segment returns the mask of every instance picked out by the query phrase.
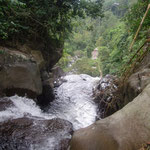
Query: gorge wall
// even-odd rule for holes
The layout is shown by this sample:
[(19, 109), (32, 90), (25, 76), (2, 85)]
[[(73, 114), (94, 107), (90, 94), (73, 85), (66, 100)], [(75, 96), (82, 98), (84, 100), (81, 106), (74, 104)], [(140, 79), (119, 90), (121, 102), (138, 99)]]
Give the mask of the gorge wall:
[(57, 47), (50, 44), (45, 49), (45, 45), (42, 42), (38, 41), (30, 42), (23, 44), (18, 43), (12, 45), (11, 41), (6, 43), (1, 44), (0, 49), (0, 95), (2, 96), (6, 95), (7, 96), (11, 96), (15, 94), (22, 96), (26, 95), (31, 98), (38, 98), (38, 99), (40, 103), (43, 99), (44, 100), (46, 101), (41, 103), (47, 103), (47, 102), (52, 100), (53, 99), (52, 90), (52, 85), (53, 81), (52, 77), (49, 73), (53, 67), (62, 55), (62, 48), (57, 48)]

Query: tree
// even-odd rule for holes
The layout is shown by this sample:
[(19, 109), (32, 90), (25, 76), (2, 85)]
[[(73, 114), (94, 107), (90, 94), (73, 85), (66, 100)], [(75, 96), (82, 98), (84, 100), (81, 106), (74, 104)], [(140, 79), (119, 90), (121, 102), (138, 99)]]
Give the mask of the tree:
[(86, 15), (85, 14), (92, 17), (102, 16), (102, 0), (91, 1), (83, 0), (18, 0), (14, 1), (8, 0), (0, 0), (0, 21), (1, 19), (0, 28), (0, 40), (12, 40), (12, 39), (24, 41), (32, 39), (39, 39), (46, 42), (46, 41), (53, 40), (58, 44), (62, 44), (64, 40), (67, 36), (68, 32), (71, 32), (72, 26), (72, 18), (74, 18), (77, 16), (83, 17)]

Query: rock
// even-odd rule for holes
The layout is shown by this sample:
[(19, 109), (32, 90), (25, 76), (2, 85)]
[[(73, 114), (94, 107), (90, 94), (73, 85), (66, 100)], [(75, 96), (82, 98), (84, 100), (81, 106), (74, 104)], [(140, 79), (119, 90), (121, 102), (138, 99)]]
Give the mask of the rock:
[(98, 105), (99, 110), (98, 115), (99, 113), (98, 118), (104, 118), (110, 115), (119, 110), (124, 106), (130, 102), (143, 91), (144, 88), (149, 84), (150, 84), (150, 63), (149, 61), (150, 57), (150, 53), (148, 53), (144, 58), (142, 62), (136, 66), (133, 70), (133, 74), (129, 76), (129, 78), (123, 83), (120, 79), (120, 81), (115, 79), (113, 76), (108, 75), (100, 80), (100, 81), (97, 87), (94, 91), (94, 100)]
[(150, 84), (150, 67), (148, 68), (144, 68), (137, 72), (131, 75), (125, 85), (124, 90), (124, 105), (131, 101), (139, 94), (140, 94), (147, 85)]
[(55, 80), (56, 80), (62, 77), (63, 76), (65, 76), (65, 74), (63, 70), (58, 66), (56, 66), (52, 68), (52, 75), (54, 79)]
[[(139, 64), (137, 61), (137, 63), (133, 69), (133, 72), (132, 73), (126, 81), (125, 81), (123, 93), (124, 104), (122, 105), (125, 105), (131, 101), (137, 96), (139, 96), (137, 95), (143, 91), (143, 90), (150, 82), (150, 52), (148, 51), (144, 57)], [(149, 49), (149, 45), (147, 44), (148, 45), (144, 46), (143, 50), (145, 51)]]
[[(3, 45), (2, 47), (0, 44), (0, 96), (5, 96), (5, 94), (9, 96), (16, 94), (23, 96), (27, 94), (27, 96), (31, 98), (35, 98), (39, 95), (48, 95), (49, 97), (49, 93), (44, 93), (48, 91), (47, 90), (47, 86), (49, 86), (49, 85), (45, 85), (45, 81), (49, 80), (49, 76), (46, 75), (56, 63), (60, 58), (62, 55), (62, 48), (58, 48), (56, 47), (58, 46), (50, 44), (53, 42), (49, 41), (47, 47), (44, 42), (39, 41), (36, 39), (37, 40), (30, 41), (26, 41), (26, 43), (22, 44), (18, 42), (10, 42), (12, 41), (2, 43)], [(53, 87), (50, 84), (51, 89)], [(42, 84), (43, 81), (43, 86)], [(43, 94), (42, 91), (44, 92)]]
[[(12, 49), (12, 47), (16, 49), (16, 50), (21, 52), (25, 54), (31, 54), (34, 58), (35, 61), (42, 57), (40, 56), (42, 53), (42, 56), (44, 60), (44, 67), (49, 71), (58, 61), (61, 57), (63, 52), (63, 44), (61, 45), (56, 44), (56, 41), (55, 41), (48, 39), (45, 42), (45, 39), (32, 38), (32, 39), (28, 40), (30, 39), (23, 40), (21, 44), (19, 41), (9, 41), (1, 43), (0, 47), (2, 44), (4, 48), (8, 47), (6, 48)], [(38, 51), (38, 53), (40, 52), (41, 54), (36, 54), (36, 56), (32, 53), (35, 53), (32, 51)], [(41, 60), (37, 62), (42, 62)]]
[(0, 98), (0, 111), (4, 111), (8, 108), (14, 106), (13, 102), (8, 99), (10, 98), (5, 98), (7, 97), (3, 98)]
[(44, 60), (46, 60), (46, 68), (50, 70), (51, 70), (51, 67), (52, 69), (57, 62), (58, 62), (61, 57), (63, 53), (63, 48), (57, 48), (54, 46), (49, 45), (49, 48), (48, 46), (47, 51), (43, 50), (41, 50), (41, 51), (43, 55)]
[(58, 87), (65, 82), (67, 82), (67, 80), (62, 77), (57, 79), (54, 81), (54, 87)]
[(45, 62), (41, 52), (36, 50), (32, 50), (31, 53), (31, 54), (33, 58), (36, 62), (40, 70), (43, 68), (44, 68), (45, 64)]
[(43, 91), (42, 89), (42, 94), (37, 97), (38, 103), (41, 107), (46, 106), (49, 104), (51, 103), (49, 102), (52, 102), (54, 100), (55, 96), (54, 95), (53, 88), (49, 82), (47, 81), (46, 83), (46, 80), (43, 84), (43, 89), (42, 87)]
[(49, 79), (50, 77), (47, 71), (42, 71), (41, 75), (42, 81), (45, 81)]
[(20, 64), (14, 64), (6, 66), (6, 64), (0, 72), (0, 88), (7, 96), (11, 96), (15, 94), (17, 94), (21, 96), (24, 96), (26, 93), (29, 97), (33, 98), (42, 93), (42, 85), (39, 71), (36, 64), (30, 63), (25, 63)]
[(61, 119), (43, 120), (39, 120), (31, 118), (18, 118), (20, 119), (15, 119), (2, 123), (0, 123), (0, 149), (5, 149), (10, 150), (14, 149), (25, 150), (31, 150), (29, 149), (36, 150), (67, 150), (71, 136), (73, 132), (72, 128), (73, 128), (71, 123), (67, 121)]
[(54, 99), (55, 98), (53, 90), (54, 86), (54, 80), (51, 76), (51, 79), (49, 74), (46, 70), (42, 70), (44, 71), (41, 71), (42, 87), (42, 94), (41, 94), (37, 97), (38, 103), (41, 107), (43, 110), (43, 106), (44, 107), (50, 104), (50, 101), (51, 103)]
[(0, 48), (3, 49), (3, 53), (1, 54), (0, 55), (0, 88), (1, 92), (6, 94), (7, 96), (11, 96), (15, 94), (17, 94), (21, 96), (23, 96), (27, 94), (27, 96), (33, 98), (42, 93), (42, 84), (41, 80), (40, 73), (38, 66), (35, 61), (32, 60), (30, 56), (21, 52), (4, 48)]
[(150, 110), (149, 112), (150, 104), (150, 84), (149, 84), (138, 97), (137, 97), (131, 102), (125, 106), (125, 107), (109, 117), (106, 118), (98, 121), (92, 125), (86, 128), (82, 129), (79, 130), (74, 133), (71, 143), (71, 150), (136, 150), (140, 148), (142, 144), (148, 142), (150, 138)]
[[(66, 75), (64, 71), (58, 66), (56, 66), (52, 68), (50, 73), (49, 74), (49, 78), (50, 79), (46, 78), (48, 76), (45, 72), (43, 75), (43, 76), (46, 80), (46, 82), (50, 82), (49, 83), (53, 89), (53, 87), (58, 87), (63, 83), (67, 81), (63, 78), (65, 75)], [(45, 81), (44, 82), (45, 84)]]

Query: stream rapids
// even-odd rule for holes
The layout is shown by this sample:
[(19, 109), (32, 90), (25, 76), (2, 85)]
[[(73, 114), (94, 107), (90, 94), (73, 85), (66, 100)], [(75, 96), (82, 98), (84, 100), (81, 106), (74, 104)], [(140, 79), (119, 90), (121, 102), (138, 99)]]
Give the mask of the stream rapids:
[[(94, 78), (88, 75), (80, 74), (82, 75), (68, 75), (64, 77), (65, 82), (64, 82), (58, 87), (54, 89), (55, 95), (55, 100), (48, 106), (47, 107), (47, 111), (45, 112), (42, 111), (39, 106), (38, 107), (34, 101), (34, 100), (24, 97), (20, 97), (16, 95), (9, 98), (11, 105), (10, 105), (1, 111), (0, 112), (0, 122), (1, 124), (14, 119), (25, 118), (32, 120), (33, 120), (33, 118), (36, 123), (35, 128), (39, 122), (38, 128), (41, 130), (42, 123), (39, 123), (41, 120), (47, 120), (59, 118), (65, 120), (69, 121), (73, 126), (73, 130), (75, 130), (86, 127), (90, 125), (96, 121), (97, 111), (97, 107), (95, 103), (94, 104), (92, 96), (93, 94), (93, 89), (96, 85), (96, 83), (101, 79), (97, 78)], [(56, 146), (59, 143), (55, 141), (60, 141), (62, 137), (66, 136), (67, 138), (71, 138), (71, 134), (68, 134), (67, 131), (61, 131), (56, 134), (52, 134), (50, 138), (49, 139), (48, 144), (43, 144), (42, 148), (41, 148), (41, 144), (34, 144), (34, 141), (28, 148), (28, 149), (32, 150), (43, 150), (41, 149), (47, 150), (57, 150)], [(45, 132), (45, 128), (48, 126), (45, 126), (44, 130)], [(3, 146), (4, 148), (4, 143)], [(16, 148), (11, 148), (14, 149)], [(22, 147), (21, 150), (23, 149)]]

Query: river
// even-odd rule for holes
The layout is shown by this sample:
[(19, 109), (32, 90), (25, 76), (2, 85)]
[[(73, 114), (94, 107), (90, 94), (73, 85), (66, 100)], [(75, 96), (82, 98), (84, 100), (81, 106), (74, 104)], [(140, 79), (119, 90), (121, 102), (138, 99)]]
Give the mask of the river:
[[(63, 80), (66, 80), (60, 86), (54, 89), (56, 97), (54, 101), (48, 106), (47, 107), (47, 111), (45, 112), (42, 111), (39, 106), (38, 107), (34, 101), (34, 100), (24, 97), (20, 97), (16, 95), (8, 98), (11, 100), (12, 105), (6, 109), (2, 111), (0, 111), (0, 122), (4, 122), (5, 121), (24, 117), (29, 118), (35, 119), (37, 118), (43, 120), (47, 120), (55, 118), (59, 118), (64, 119), (72, 123), (73, 125), (73, 129), (75, 130), (86, 127), (90, 125), (95, 122), (97, 114), (97, 107), (95, 103), (94, 104), (92, 96), (93, 94), (93, 89), (98, 81), (99, 81), (99, 78), (94, 78), (88, 75), (80, 74), (82, 75), (69, 75), (65, 76)], [(53, 149), (55, 141), (50, 148), (47, 149), (54, 150)], [(52, 137), (53, 142), (56, 137)], [(31, 148), (34, 149), (40, 149), (38, 148)], [(51, 143), (52, 141), (48, 142)]]

